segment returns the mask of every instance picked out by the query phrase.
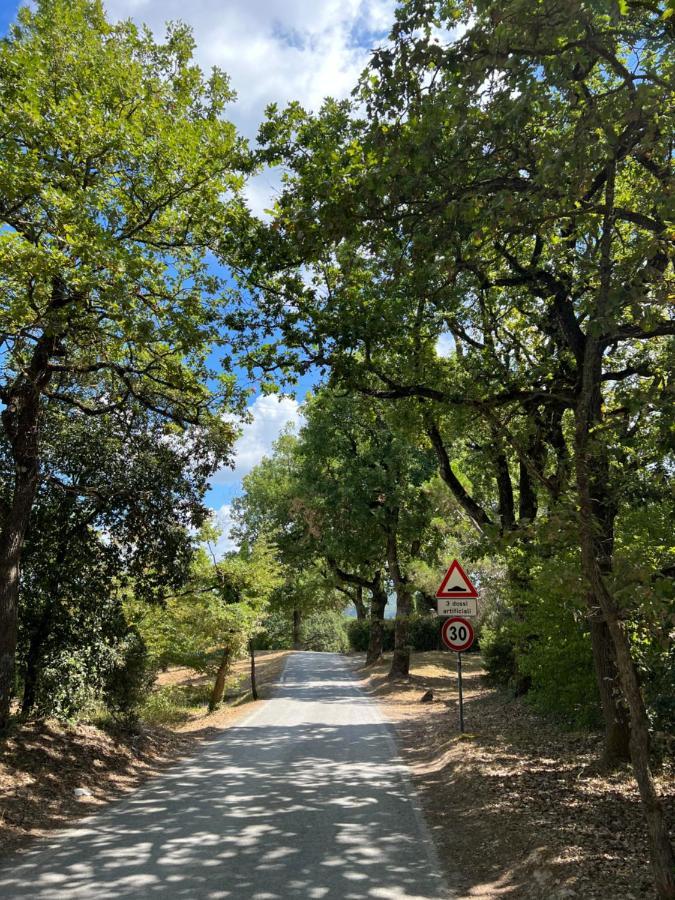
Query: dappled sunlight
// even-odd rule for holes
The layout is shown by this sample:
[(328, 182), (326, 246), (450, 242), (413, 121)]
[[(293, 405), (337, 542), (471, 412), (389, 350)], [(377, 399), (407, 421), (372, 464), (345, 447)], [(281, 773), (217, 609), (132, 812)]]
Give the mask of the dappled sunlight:
[(371, 898), (438, 898), (446, 896), (410, 798), (408, 780), (376, 706), (359, 692), (345, 665), (334, 654), (294, 654), (274, 698), (237, 726), (232, 727), (185, 764), (150, 783), (129, 798), (82, 822), (79, 828), (17, 859), (0, 872), (0, 893), (3, 897), (55, 900), (96, 896), (97, 900), (165, 895), (172, 898), (256, 898), (321, 897), (330, 900), (365, 900)]

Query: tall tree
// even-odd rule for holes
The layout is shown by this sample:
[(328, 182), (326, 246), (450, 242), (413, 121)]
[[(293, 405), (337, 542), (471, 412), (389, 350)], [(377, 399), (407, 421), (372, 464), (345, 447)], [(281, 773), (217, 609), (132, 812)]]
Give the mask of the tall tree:
[[(124, 597), (131, 589), (140, 602), (155, 604), (179, 587), (187, 576), (193, 549), (190, 529), (198, 528), (209, 515), (202, 502), (208, 478), (221, 457), (218, 446), (201, 439), (188, 443), (173, 438), (164, 422), (140, 407), (131, 408), (92, 418), (75, 409), (50, 408), (44, 417), (50, 440), (43, 445), (42, 470), (25, 545), (19, 607), (19, 676), (23, 685), (22, 714), (29, 714), (37, 704), (42, 713), (51, 714), (67, 694), (68, 712), (77, 712), (78, 693), (69, 682), (69, 660), (76, 670), (72, 674), (95, 692), (103, 683), (96, 673), (106, 671), (127, 629), (123, 608)], [(0, 483), (5, 500), (11, 494), (13, 466), (7, 442), (0, 438)], [(48, 662), (51, 682), (45, 685), (42, 674)]]
[[(208, 267), (208, 253), (216, 237), (225, 253), (240, 206), (239, 195), (244, 167), (241, 143), (222, 113), (233, 96), (224, 75), (216, 69), (207, 80), (191, 61), (193, 42), (186, 27), (171, 27), (163, 44), (129, 22), (109, 25), (98, 0), (41, 0), (33, 10), (23, 6), (7, 37), (0, 42), (0, 275), (3, 299), (0, 316), (2, 424), (14, 465), (14, 486), (2, 511), (0, 530), (0, 727), (7, 721), (12, 690), (16, 641), (16, 615), (22, 549), (38, 484), (46, 408), (57, 403), (94, 417), (123, 408), (132, 401), (182, 427), (217, 425), (220, 410), (231, 401), (232, 383), (225, 378), (215, 390), (209, 388), (208, 350), (217, 337), (219, 283)], [(223, 437), (233, 430), (221, 422)]]
[[(647, 720), (614, 580), (615, 530), (623, 474), (618, 450), (645, 411), (646, 384), (668, 388), (664, 344), (675, 332), (672, 310), (672, 159), (673, 17), (663, 4), (600, 2), (418, 2), (403, 4), (389, 44), (376, 51), (359, 93), (366, 120), (351, 119), (349, 106), (328, 102), (318, 117), (307, 117), (296, 104), (283, 115), (273, 110), (262, 132), (270, 160), (284, 160), (291, 172), (273, 226), (250, 265), (252, 283), (265, 287), (261, 302), (302, 364), (308, 357), (332, 368), (336, 376), (383, 399), (418, 398), (434, 408), (468, 410), (496, 429), (494, 465), (505, 442), (516, 448), (527, 472), (548, 492), (552, 473), (522, 437), (533, 433), (538, 420), (554, 424), (546, 439), (551, 457), (569, 461), (579, 520), (579, 537), (598, 672), (607, 666), (598, 655), (611, 654), (631, 720), (631, 757), (647, 820), (657, 889), (662, 897), (673, 897), (672, 853), (650, 770)], [(456, 358), (445, 370), (433, 357), (434, 341), (444, 333), (455, 338)], [(649, 417), (667, 416), (667, 407), (654, 396), (649, 400)], [(511, 518), (507, 489), (500, 496), (505, 516)], [(520, 504), (527, 502), (528, 487), (521, 483)], [(464, 497), (468, 515), (481, 516)], [(617, 409), (616, 397), (633, 398)], [(514, 417), (528, 425), (514, 430)]]

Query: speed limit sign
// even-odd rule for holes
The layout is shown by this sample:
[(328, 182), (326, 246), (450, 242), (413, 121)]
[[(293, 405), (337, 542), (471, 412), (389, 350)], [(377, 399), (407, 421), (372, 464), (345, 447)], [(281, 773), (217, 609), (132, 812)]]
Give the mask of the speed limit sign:
[(448, 619), (442, 624), (441, 635), (444, 644), (450, 649), (459, 653), (468, 650), (474, 642), (474, 631), (472, 625), (468, 620), (461, 617), (453, 617)]

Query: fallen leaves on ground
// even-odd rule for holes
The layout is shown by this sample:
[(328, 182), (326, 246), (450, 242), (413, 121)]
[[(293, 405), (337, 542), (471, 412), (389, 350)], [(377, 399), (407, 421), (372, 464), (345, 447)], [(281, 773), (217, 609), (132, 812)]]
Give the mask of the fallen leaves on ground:
[[(501, 898), (512, 900), (636, 900), (655, 896), (637, 787), (628, 768), (606, 776), (597, 773), (596, 764), (601, 748), (601, 735), (582, 732), (566, 732), (535, 713), (523, 699), (486, 685), (479, 654), (464, 654), (465, 734), (459, 735), (456, 656), (448, 653), (415, 653), (410, 680), (393, 683), (387, 680), (388, 660), (366, 672), (363, 686), (380, 699), (396, 732), (401, 753), (411, 768), (428, 823), (451, 886), (466, 900)], [(658, 775), (658, 785), (672, 819), (675, 811), (674, 781), (665, 770)], [(421, 696), (431, 688), (435, 695), (432, 703), (419, 703)]]
[[(262, 703), (282, 672), (287, 651), (258, 653), (257, 678), (261, 701), (251, 702), (246, 678), (248, 660), (241, 660), (234, 664), (233, 673), (242, 675), (241, 688), (228, 698), (228, 702), (211, 714), (205, 709), (190, 716), (189, 720), (174, 727), (143, 727), (136, 733), (104, 730), (89, 724), (68, 725), (51, 720), (18, 724), (0, 745), (0, 852), (4, 854), (37, 836), (43, 836), (97, 810), (103, 804), (136, 788), (141, 782), (194, 752), (202, 741), (212, 739), (224, 728)], [(188, 669), (173, 669), (159, 675), (158, 684), (198, 683), (207, 677)]]

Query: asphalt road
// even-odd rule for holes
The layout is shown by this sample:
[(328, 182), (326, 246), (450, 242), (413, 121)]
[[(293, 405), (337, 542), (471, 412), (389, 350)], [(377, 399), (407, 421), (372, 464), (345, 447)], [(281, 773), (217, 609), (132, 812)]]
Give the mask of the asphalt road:
[(69, 830), (7, 861), (0, 869), (0, 897), (48, 900), (140, 898), (180, 900), (284, 900), (288, 898), (439, 900), (448, 897), (410, 782), (376, 704), (360, 691), (343, 660), (336, 654), (302, 653), (291, 656), (274, 697), (202, 749), (198, 755)]

